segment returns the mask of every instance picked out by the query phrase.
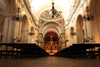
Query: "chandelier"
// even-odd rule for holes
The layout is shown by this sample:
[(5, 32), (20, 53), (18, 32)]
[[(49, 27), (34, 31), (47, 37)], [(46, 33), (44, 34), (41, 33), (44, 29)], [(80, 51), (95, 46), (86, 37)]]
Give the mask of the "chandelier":
[(31, 32), (28, 34), (32, 36), (32, 35), (36, 35), (35, 34), (33, 31), (33, 27), (31, 27)]
[(83, 18), (84, 21), (93, 21), (94, 20), (94, 16), (90, 15), (89, 14), (90, 11), (88, 5), (86, 8), (87, 16), (86, 14)]
[(22, 22), (23, 20), (23, 19), (20, 14), (21, 12), (19, 7), (18, 7), (16, 12), (17, 14), (12, 17), (13, 22), (14, 21), (18, 21)]
[(52, 18), (57, 17), (59, 17), (62, 12), (62, 11), (57, 12), (57, 11), (54, 6), (55, 2), (54, 4), (54, 0), (52, 3), (52, 8), (49, 12), (49, 15), (52, 15)]

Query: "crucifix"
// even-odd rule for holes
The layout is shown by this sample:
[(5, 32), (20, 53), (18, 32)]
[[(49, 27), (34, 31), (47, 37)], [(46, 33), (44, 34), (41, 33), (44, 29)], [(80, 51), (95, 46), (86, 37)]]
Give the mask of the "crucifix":
[(51, 40), (51, 53), (52, 51), (52, 40), (53, 36), (52, 35), (50, 36)]

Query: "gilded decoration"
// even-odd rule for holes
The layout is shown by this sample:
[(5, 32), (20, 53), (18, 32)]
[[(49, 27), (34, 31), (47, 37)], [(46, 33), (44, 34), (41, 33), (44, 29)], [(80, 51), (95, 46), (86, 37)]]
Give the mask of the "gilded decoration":
[(52, 18), (52, 12), (50, 11), (45, 11), (45, 12), (42, 16), (42, 18), (48, 19), (57, 19), (63, 17), (59, 14), (63, 13), (60, 11), (59, 13), (56, 9), (56, 15), (55, 13), (54, 18)]

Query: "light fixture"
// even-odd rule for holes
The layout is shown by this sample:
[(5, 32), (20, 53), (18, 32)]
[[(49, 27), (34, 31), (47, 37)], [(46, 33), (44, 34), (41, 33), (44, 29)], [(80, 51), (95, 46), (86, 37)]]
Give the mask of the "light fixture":
[(46, 11), (46, 13), (47, 17), (58, 18), (56, 17), (61, 17), (61, 15), (59, 15), (63, 12), (61, 11), (58, 12), (55, 8), (54, 5), (54, 3), (55, 5), (54, 0), (52, 2), (52, 9), (50, 11)]
[[(95, 19), (93, 15), (90, 15), (89, 11), (90, 12), (88, 5), (86, 8), (87, 16), (86, 14), (83, 18), (83, 21), (93, 21)], [(88, 0), (87, 0), (87, 4), (88, 4)]]
[(13, 22), (14, 21), (18, 21), (22, 22), (23, 20), (23, 19), (20, 14), (21, 12), (19, 7), (18, 7), (16, 12), (17, 14), (12, 17)]
[(28, 34), (32, 36), (32, 35), (36, 35), (35, 34), (33, 31), (33, 27), (31, 27), (31, 32)]
[(51, 13), (52, 13), (52, 18), (54, 18), (54, 16), (58, 17), (58, 15), (59, 17), (62, 12), (62, 11), (57, 12), (57, 11), (54, 6), (55, 2), (54, 4), (54, 0), (52, 3), (52, 9), (48, 12)]
[(72, 35), (76, 35), (76, 33), (74, 31), (74, 27), (72, 27), (71, 26), (70, 35), (74, 36)]

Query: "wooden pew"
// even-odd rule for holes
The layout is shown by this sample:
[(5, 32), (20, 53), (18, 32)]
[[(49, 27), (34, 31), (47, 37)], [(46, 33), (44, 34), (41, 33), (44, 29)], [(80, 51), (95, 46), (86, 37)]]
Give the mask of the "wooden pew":
[[(0, 44), (1, 45), (6, 45), (7, 47), (6, 48), (10, 46), (14, 48), (12, 49), (16, 48), (21, 50), (20, 51), (16, 50), (17, 51), (13, 50), (12, 51), (4, 50), (6, 51), (0, 50), (0, 56), (3, 57), (1, 56), (8, 57), (10, 56), (16, 58), (21, 58), (25, 57), (26, 58), (31, 58), (29, 57), (35, 58), (44, 57), (49, 55), (46, 51), (39, 47), (35, 44), (21, 44), (23, 43), (19, 44), (14, 44), (8, 43), (10, 44), (6, 43), (8, 44), (2, 44), (4, 43)], [(4, 51), (6, 54), (3, 54)]]
[[(55, 54), (57, 56), (71, 58), (97, 58), (99, 56), (100, 59), (100, 49), (99, 51), (95, 51), (95, 47), (100, 47), (100, 44), (73, 44), (73, 45), (61, 51), (59, 51), (59, 52)], [(89, 51), (86, 50), (89, 49)]]

